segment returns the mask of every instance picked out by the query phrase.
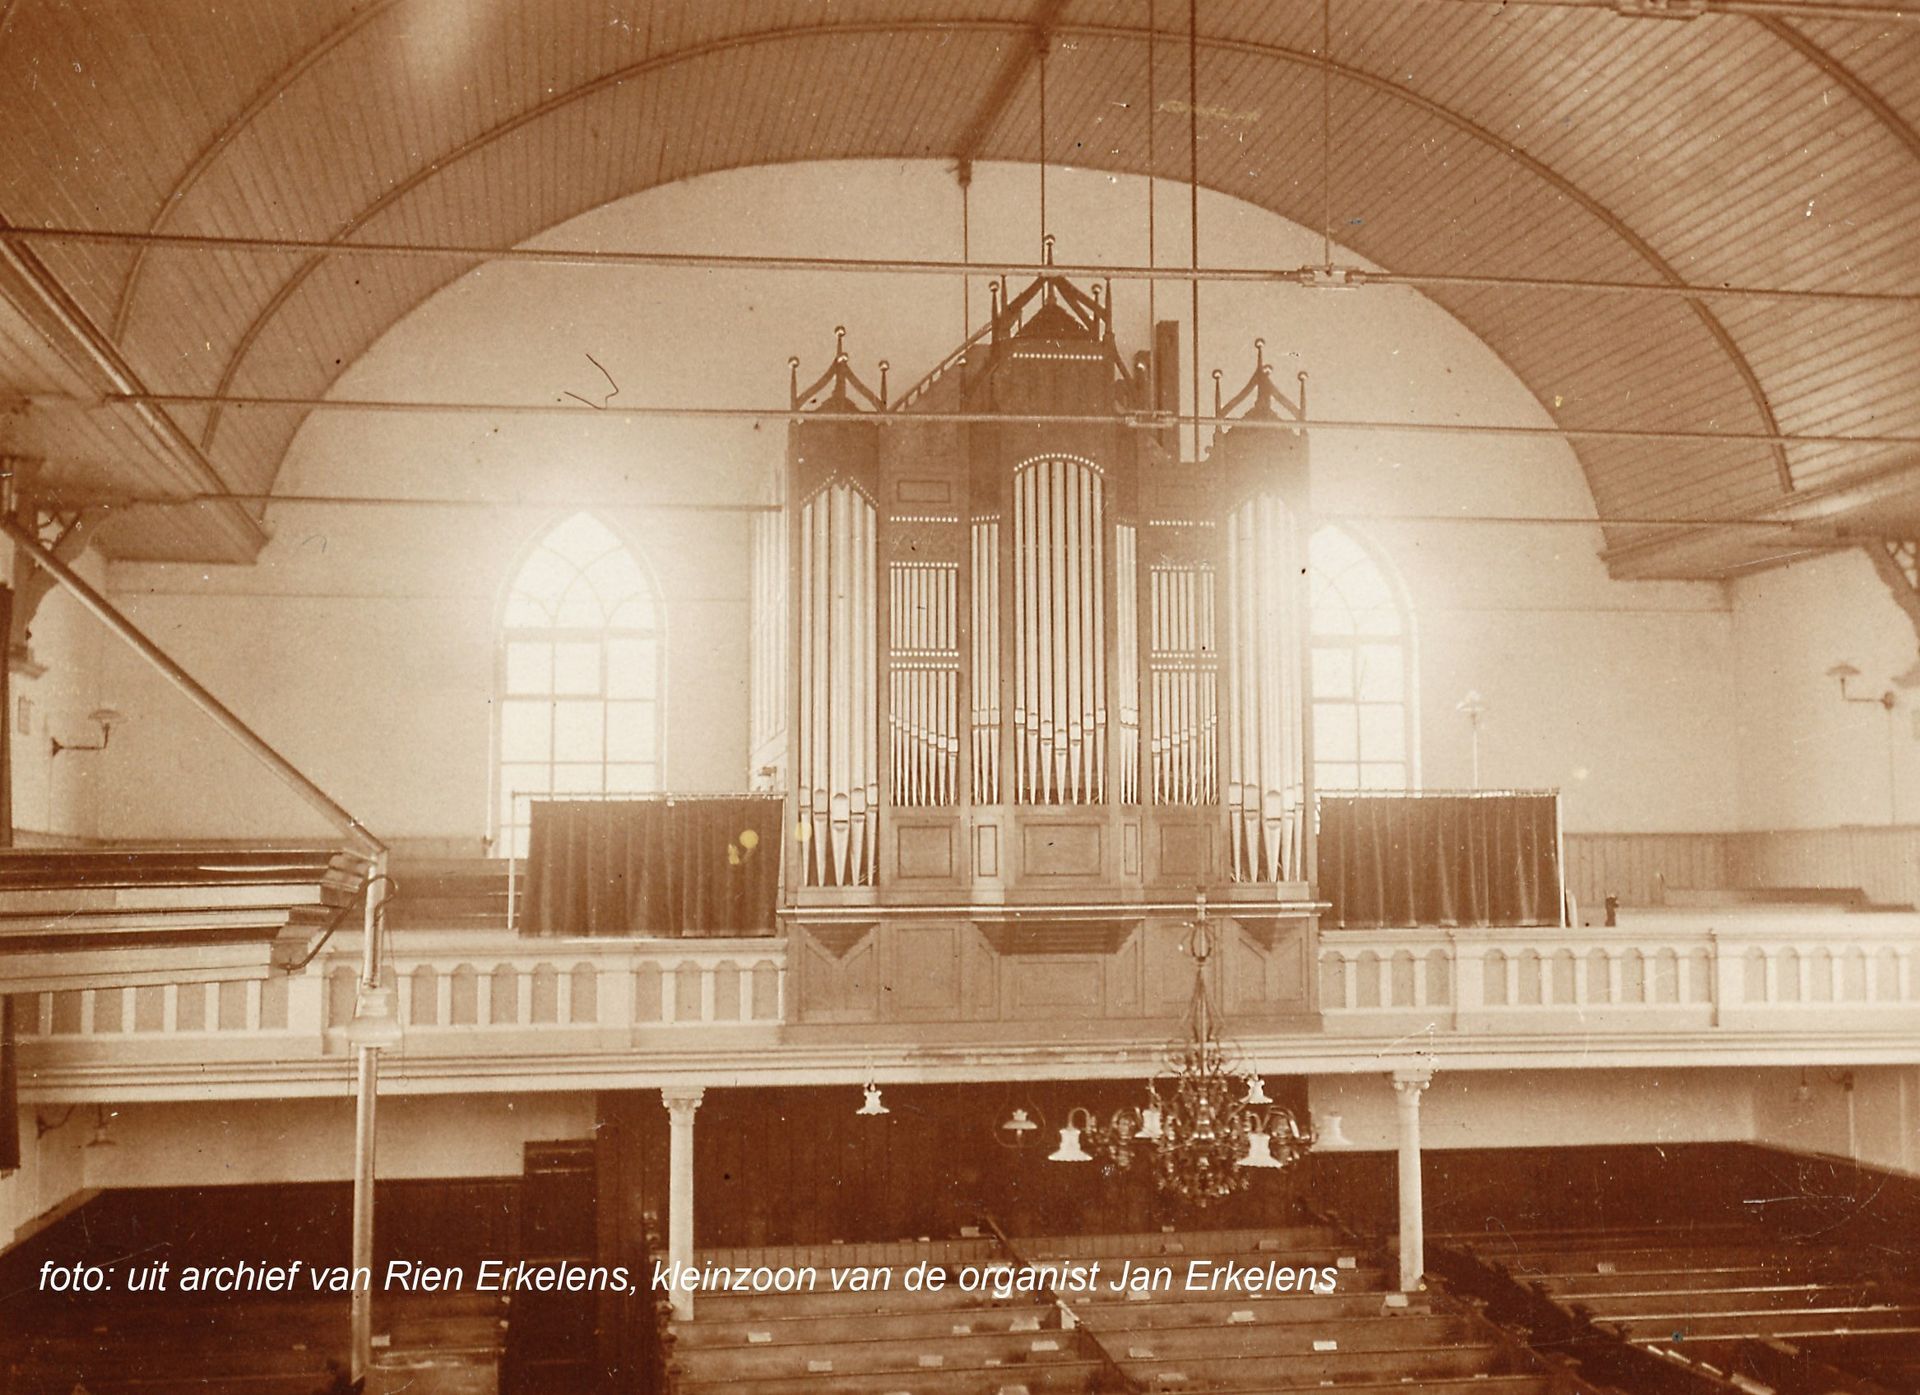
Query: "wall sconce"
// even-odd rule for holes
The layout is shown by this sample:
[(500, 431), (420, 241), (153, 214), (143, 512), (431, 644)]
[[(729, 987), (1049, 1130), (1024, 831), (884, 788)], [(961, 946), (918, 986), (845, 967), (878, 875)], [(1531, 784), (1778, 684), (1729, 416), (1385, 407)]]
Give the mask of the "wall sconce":
[(101, 739), (96, 743), (64, 743), (54, 736), (50, 738), (51, 756), (56, 757), (64, 751), (100, 751), (108, 748), (113, 727), (127, 720), (125, 714), (113, 708), (102, 707), (95, 709), (87, 715), (87, 720), (97, 725)]
[(1456, 705), (1456, 710), (1467, 717), (1470, 724), (1471, 760), (1470, 770), (1471, 788), (1476, 790), (1480, 788), (1480, 729), (1482, 719), (1488, 710), (1488, 704), (1477, 690), (1469, 690)]
[(1889, 689), (1877, 697), (1859, 696), (1848, 692), (1848, 680), (1861, 677), (1861, 671), (1849, 663), (1841, 662), (1829, 669), (1826, 676), (1838, 678), (1843, 702), (1878, 705), (1890, 712), (1896, 703), (1895, 694)]
[(96, 1151), (118, 1146), (117, 1141), (110, 1136), (110, 1125), (113, 1115), (104, 1104), (95, 1106), (95, 1125), (91, 1136), (83, 1148)]

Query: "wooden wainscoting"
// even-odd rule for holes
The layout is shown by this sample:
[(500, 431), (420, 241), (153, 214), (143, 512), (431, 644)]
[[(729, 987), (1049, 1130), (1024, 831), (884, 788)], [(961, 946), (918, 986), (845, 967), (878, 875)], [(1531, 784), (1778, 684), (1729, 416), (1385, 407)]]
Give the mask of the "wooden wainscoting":
[(1920, 825), (1863, 826), (1857, 825), (1838, 828), (1710, 833), (1566, 833), (1565, 838), (1566, 882), (1585, 919), (1598, 923), (1606, 896), (1615, 896), (1623, 906), (1661, 905), (1670, 891), (1697, 892), (1819, 888), (1862, 891), (1871, 903), (1898, 906), (1920, 905)]
[(1568, 833), (1564, 836), (1566, 883), (1585, 918), (1598, 919), (1607, 896), (1615, 896), (1623, 906), (1662, 905), (1664, 889), (1719, 890), (1734, 884), (1729, 880), (1728, 835), (1716, 833)]

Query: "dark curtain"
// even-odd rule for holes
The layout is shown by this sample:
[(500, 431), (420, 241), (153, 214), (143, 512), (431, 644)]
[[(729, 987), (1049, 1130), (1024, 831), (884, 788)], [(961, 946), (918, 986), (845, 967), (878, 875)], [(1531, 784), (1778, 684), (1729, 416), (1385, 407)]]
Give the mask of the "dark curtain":
[(532, 810), (527, 877), (521, 924), (528, 935), (713, 937), (773, 934), (781, 848), (782, 800), (777, 797), (729, 797), (535, 802)]
[(1318, 864), (1321, 894), (1332, 904), (1328, 924), (1339, 928), (1510, 926), (1555, 925), (1560, 921), (1556, 794), (1394, 795), (1326, 797), (1320, 801)]
[(20, 1167), (21, 1159), (18, 1120), (18, 1080), (14, 1005), (11, 996), (0, 992), (0, 1175), (10, 1172)]

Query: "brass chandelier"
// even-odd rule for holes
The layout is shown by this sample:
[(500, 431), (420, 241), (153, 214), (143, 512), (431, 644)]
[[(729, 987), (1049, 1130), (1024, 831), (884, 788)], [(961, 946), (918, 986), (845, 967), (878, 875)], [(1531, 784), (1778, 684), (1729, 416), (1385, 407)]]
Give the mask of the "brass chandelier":
[[(1121, 1108), (1104, 1122), (1083, 1107), (1071, 1111), (1050, 1161), (1066, 1163), (1098, 1162), (1108, 1175), (1128, 1169), (1149, 1150), (1155, 1183), (1160, 1193), (1199, 1209), (1246, 1189), (1253, 1171), (1286, 1169), (1296, 1163), (1313, 1147), (1313, 1136), (1288, 1109), (1273, 1106), (1259, 1073), (1242, 1068), (1219, 1034), (1206, 968), (1216, 946), (1203, 895), (1185, 947), (1195, 962), (1194, 984), (1181, 1036), (1167, 1047), (1160, 1070), (1148, 1081), (1148, 1103), (1140, 1109)], [(1020, 1111), (1006, 1128), (1032, 1123)]]

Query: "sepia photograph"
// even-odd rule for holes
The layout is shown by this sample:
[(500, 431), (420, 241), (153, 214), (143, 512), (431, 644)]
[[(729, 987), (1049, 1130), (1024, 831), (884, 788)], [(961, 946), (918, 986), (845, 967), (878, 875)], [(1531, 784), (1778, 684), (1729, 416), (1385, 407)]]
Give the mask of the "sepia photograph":
[(0, 0), (0, 1395), (1920, 1395), (1920, 15), (1903, 0)]

